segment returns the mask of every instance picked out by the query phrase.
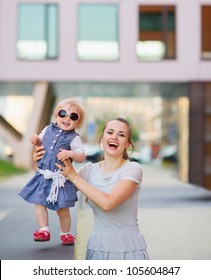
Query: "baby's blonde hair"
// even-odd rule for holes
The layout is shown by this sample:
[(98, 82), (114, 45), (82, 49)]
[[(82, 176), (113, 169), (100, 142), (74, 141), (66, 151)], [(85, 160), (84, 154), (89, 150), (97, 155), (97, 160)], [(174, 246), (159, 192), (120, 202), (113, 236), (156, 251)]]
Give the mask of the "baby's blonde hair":
[(66, 98), (68, 99), (65, 99), (58, 103), (56, 107), (55, 106), (54, 114), (54, 118), (58, 117), (57, 116), (58, 111), (64, 107), (64, 106), (75, 107), (76, 107), (79, 114), (79, 119), (77, 127), (81, 127), (83, 123), (84, 119), (84, 115), (85, 115), (84, 109), (82, 105), (78, 100), (70, 98)]

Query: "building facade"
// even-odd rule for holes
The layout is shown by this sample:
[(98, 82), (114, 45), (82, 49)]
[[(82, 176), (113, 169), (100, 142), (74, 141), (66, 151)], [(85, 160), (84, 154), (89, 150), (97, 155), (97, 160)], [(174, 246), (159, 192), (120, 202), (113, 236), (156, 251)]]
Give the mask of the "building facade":
[[(121, 91), (123, 97), (126, 90), (126, 96), (140, 96), (154, 92), (164, 97), (168, 87), (168, 100), (177, 93), (180, 98), (177, 105), (179, 117), (180, 137), (180, 168), (181, 177), (196, 185), (211, 189), (211, 70), (211, 0), (62, 0), (0, 0), (0, 93), (5, 94), (15, 84), (23, 83), (30, 88), (32, 84), (43, 82), (54, 85), (54, 90), (65, 91), (65, 85), (69, 84), (75, 94), (83, 92), (83, 85), (87, 84), (86, 90), (93, 92), (97, 85), (104, 86), (104, 91), (100, 90), (101, 95), (107, 94), (113, 96)], [(183, 115), (189, 115), (188, 123), (184, 126)], [(164, 122), (170, 118), (166, 112)], [(184, 96), (188, 98), (188, 102), (182, 100)], [(171, 127), (172, 134), (175, 129)]]

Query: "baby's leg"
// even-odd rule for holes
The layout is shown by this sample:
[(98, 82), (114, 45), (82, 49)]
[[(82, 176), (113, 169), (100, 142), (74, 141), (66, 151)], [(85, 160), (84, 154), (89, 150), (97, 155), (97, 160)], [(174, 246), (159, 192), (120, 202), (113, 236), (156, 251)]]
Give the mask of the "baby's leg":
[(37, 221), (39, 228), (34, 234), (34, 240), (37, 241), (49, 241), (50, 239), (49, 225), (48, 218), (48, 214), (47, 209), (45, 206), (36, 204), (35, 207), (35, 213)]
[(41, 205), (35, 204), (35, 213), (37, 221), (39, 228), (40, 228), (44, 227), (49, 226), (48, 218), (48, 214), (47, 209), (45, 206)]
[(57, 213), (59, 217), (60, 226), (61, 232), (65, 233), (69, 233), (70, 231), (71, 224), (71, 220), (69, 208), (60, 208), (57, 212)]
[(69, 208), (62, 208), (58, 210), (57, 213), (59, 217), (60, 225), (61, 233), (60, 231), (61, 240), (63, 245), (74, 245), (74, 239), (75, 239), (70, 233), (71, 223), (71, 219), (70, 212)]

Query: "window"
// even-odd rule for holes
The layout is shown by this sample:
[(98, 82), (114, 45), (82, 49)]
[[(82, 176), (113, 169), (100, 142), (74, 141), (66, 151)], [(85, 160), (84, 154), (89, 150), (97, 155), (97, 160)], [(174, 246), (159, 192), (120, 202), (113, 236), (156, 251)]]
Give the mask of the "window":
[(116, 61), (119, 57), (118, 30), (118, 6), (114, 4), (115, 5), (97, 4), (79, 4), (78, 29), (77, 51), (77, 55), (80, 60), (91, 61)]
[(175, 6), (147, 6), (139, 6), (139, 28), (138, 41), (136, 47), (136, 53), (139, 60), (146, 61), (158, 61), (164, 59), (173, 59), (176, 57), (175, 42)]
[(201, 21), (202, 19), (201, 26), (202, 30), (201, 31), (202, 35), (201, 54), (202, 59), (211, 59), (211, 6), (202, 6), (201, 13)]
[(58, 9), (57, 5), (53, 4), (19, 4), (18, 9), (18, 28), (17, 51), (17, 58), (24, 60), (33, 60), (56, 59), (58, 56)]

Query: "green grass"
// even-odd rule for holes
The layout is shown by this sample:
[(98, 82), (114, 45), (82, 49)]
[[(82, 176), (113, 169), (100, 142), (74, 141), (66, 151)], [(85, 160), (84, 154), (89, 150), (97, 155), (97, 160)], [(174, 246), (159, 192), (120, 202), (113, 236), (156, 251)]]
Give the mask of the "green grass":
[(16, 166), (11, 163), (6, 161), (0, 160), (0, 179), (10, 177), (14, 175), (23, 174), (27, 172), (27, 170), (23, 168), (20, 168)]

